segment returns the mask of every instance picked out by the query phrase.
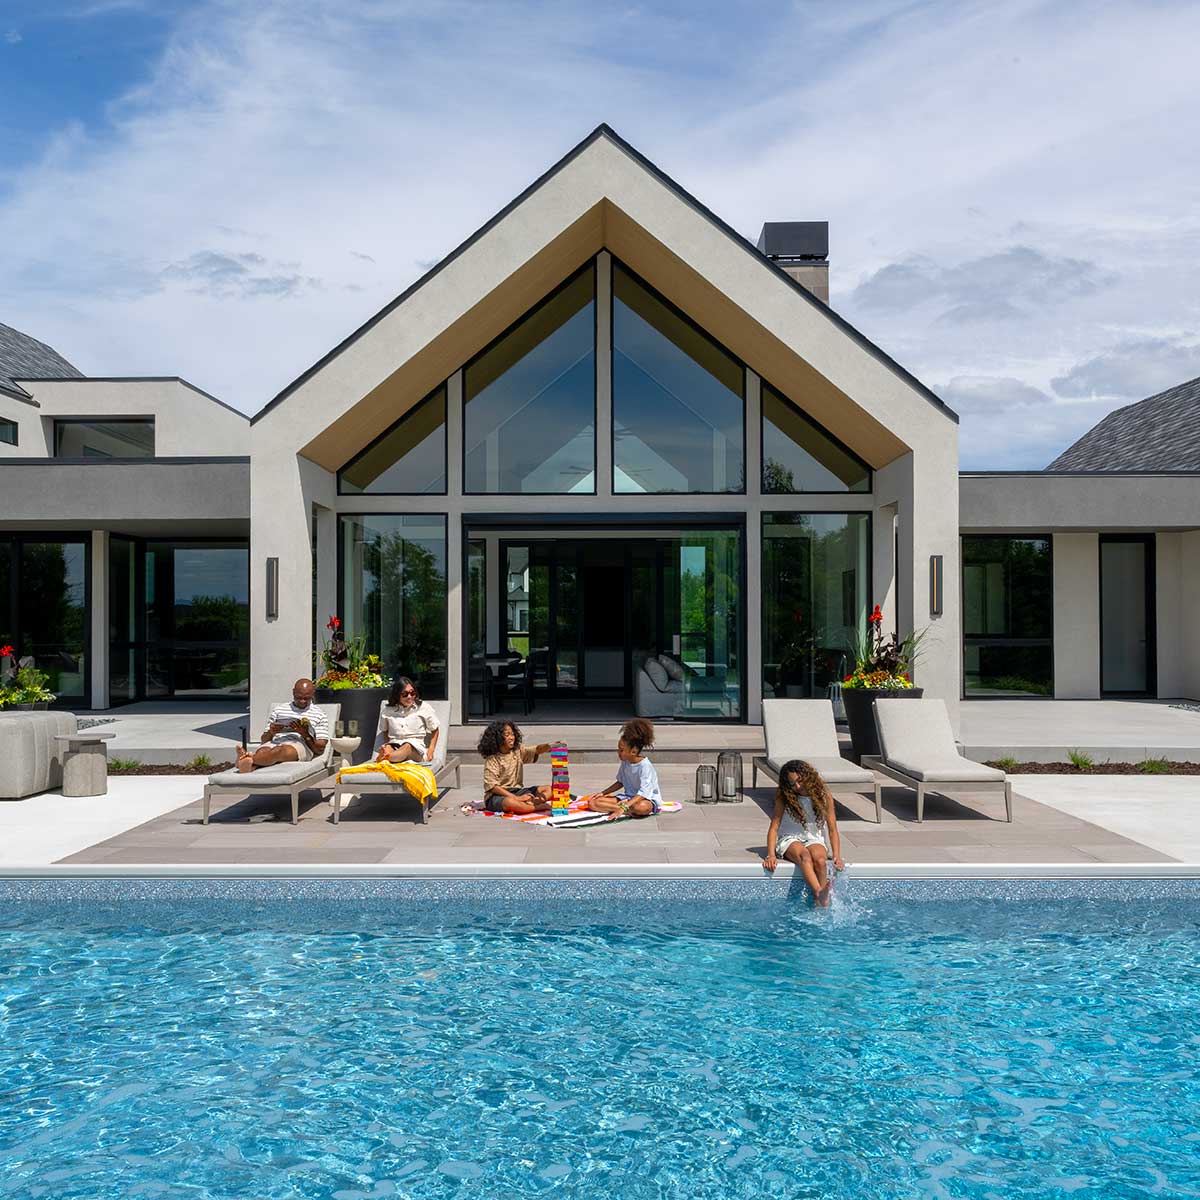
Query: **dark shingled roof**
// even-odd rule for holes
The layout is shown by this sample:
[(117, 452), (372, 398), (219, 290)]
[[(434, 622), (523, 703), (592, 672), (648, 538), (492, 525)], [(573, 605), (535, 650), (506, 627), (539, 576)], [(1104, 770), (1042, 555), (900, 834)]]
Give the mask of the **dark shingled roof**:
[(31, 400), (30, 393), (16, 382), (17, 379), (83, 378), (83, 374), (48, 345), (0, 322), (0, 391), (24, 400)]
[(1200, 381), (1198, 377), (1109, 414), (1047, 467), (1051, 471), (1200, 471)]

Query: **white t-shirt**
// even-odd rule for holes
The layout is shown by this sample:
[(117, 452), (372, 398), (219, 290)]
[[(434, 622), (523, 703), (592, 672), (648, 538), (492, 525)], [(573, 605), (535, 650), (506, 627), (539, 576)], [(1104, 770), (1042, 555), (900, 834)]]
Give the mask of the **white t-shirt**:
[(428, 749), (429, 740), (439, 727), (438, 719), (431, 706), (423, 701), (406, 709), (400, 706), (390, 707), (386, 703), (381, 706), (376, 738), (376, 743), (380, 744), (380, 734), (384, 743), (393, 742), (400, 744), (409, 743), (424, 751)]
[[(319, 741), (328, 739), (329, 734), (329, 723), (325, 712), (314, 703), (305, 708), (299, 708), (292, 702), (275, 705), (270, 712), (269, 724), (282, 724), (307, 720), (313, 737)], [(272, 739), (273, 743), (292, 742), (304, 742), (299, 733), (292, 730), (275, 733)]]
[(640, 762), (633, 763), (621, 761), (618, 770), (617, 777), (621, 788), (617, 794), (622, 799), (630, 799), (639, 795), (652, 802), (655, 813), (661, 808), (661, 793), (656, 769), (648, 757), (643, 757)]

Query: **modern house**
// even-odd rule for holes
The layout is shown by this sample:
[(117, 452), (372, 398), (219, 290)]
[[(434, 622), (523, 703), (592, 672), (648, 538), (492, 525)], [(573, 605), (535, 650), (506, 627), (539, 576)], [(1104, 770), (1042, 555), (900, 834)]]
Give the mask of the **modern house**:
[(450, 698), (457, 718), (481, 714), (490, 658), (512, 649), (526, 659), (537, 703), (562, 720), (626, 712), (710, 722), (760, 722), (764, 696), (822, 696), (843, 673), (846, 636), (880, 602), (889, 627), (931, 629), (917, 681), (954, 710), (962, 695), (1200, 695), (1200, 646), (1181, 629), (1183, 592), (1200, 569), (1200, 454), (1187, 469), (1123, 465), (1103, 441), (1081, 469), (959, 476), (956, 414), (828, 306), (827, 227), (812, 223), (767, 224), (757, 246), (744, 239), (603, 125), (437, 266), (286, 388), (249, 421), (181, 380), (87, 380), (50, 348), (0, 326), (0, 636), (55, 668), (63, 702), (103, 707), (141, 697), (235, 694), (249, 685), (254, 721), (312, 667), (310, 652), (331, 613), (394, 668), (418, 677), (427, 698)]

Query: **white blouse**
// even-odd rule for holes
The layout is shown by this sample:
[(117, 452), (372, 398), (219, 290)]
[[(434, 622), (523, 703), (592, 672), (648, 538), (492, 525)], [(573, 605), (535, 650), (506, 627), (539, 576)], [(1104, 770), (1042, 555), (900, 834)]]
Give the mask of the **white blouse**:
[(376, 745), (387, 742), (408, 743), (427, 751), (430, 739), (439, 727), (438, 718), (429, 704), (423, 701), (408, 708), (388, 706), (385, 702), (381, 706), (376, 738)]

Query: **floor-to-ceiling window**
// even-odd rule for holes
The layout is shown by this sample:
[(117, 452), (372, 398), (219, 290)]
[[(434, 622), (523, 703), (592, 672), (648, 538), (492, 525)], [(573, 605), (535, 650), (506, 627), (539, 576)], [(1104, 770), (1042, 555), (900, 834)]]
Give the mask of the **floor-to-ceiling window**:
[(1099, 539), (1100, 587), (1100, 688), (1103, 695), (1153, 695), (1156, 690), (1155, 539), (1152, 535), (1101, 535)]
[(595, 265), (591, 262), (464, 367), (464, 490), (469, 494), (554, 494), (595, 492), (596, 360)]
[(339, 519), (341, 617), (347, 638), (363, 638), (366, 652), (380, 655), (387, 675), (402, 674), (416, 679), (426, 699), (446, 699), (447, 617), (446, 562), (447, 519), (442, 514), (342, 514)]
[(612, 338), (613, 490), (617, 493), (739, 493), (744, 491), (744, 369), (739, 360), (616, 261), (612, 273)]
[(775, 512), (763, 514), (762, 588), (763, 697), (826, 697), (830, 685), (844, 676), (850, 663), (850, 645), (854, 632), (867, 619), (870, 572), (871, 516), (867, 513), (793, 513)]
[(247, 696), (249, 688), (250, 634), (249, 629), (249, 549), (246, 540), (189, 540), (135, 539), (115, 534), (109, 540), (108, 578), (109, 640), (109, 696), (113, 705), (144, 699), (212, 699)]
[(88, 648), (90, 643), (88, 577), (90, 546), (85, 537), (28, 535), (0, 538), (0, 588), (4, 589), (0, 605), (0, 643), (13, 645), (18, 658), (32, 657), (35, 666), (48, 675), (48, 688), (56, 694), (58, 704), (78, 706), (88, 702)]
[(962, 586), (964, 693), (967, 697), (1046, 696), (1053, 695), (1053, 593), (1051, 541), (1048, 536), (971, 535), (962, 537)]

